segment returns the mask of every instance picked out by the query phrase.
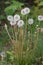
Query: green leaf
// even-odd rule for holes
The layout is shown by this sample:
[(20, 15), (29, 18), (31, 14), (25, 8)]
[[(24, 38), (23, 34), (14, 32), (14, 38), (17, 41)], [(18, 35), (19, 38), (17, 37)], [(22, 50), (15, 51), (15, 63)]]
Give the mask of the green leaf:
[(43, 6), (43, 1), (39, 3), (39, 6)]
[(0, 15), (0, 20), (4, 19), (6, 18), (2, 15)]
[(13, 54), (9, 51), (5, 52), (10, 55), (11, 55)]
[(6, 8), (5, 7), (5, 11), (6, 15), (11, 15), (15, 12), (16, 8), (14, 5), (12, 5), (10, 6)]
[(16, 10), (20, 10), (21, 8), (24, 4), (17, 1), (12, 1), (12, 4), (6, 8), (5, 7), (5, 11), (6, 15), (13, 15), (14, 14)]

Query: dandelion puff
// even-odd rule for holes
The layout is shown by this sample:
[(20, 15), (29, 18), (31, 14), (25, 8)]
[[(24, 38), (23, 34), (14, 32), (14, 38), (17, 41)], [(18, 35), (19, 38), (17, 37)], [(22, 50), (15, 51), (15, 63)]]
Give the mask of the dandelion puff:
[(12, 26), (16, 25), (16, 21), (10, 21), (10, 25)]
[(39, 15), (38, 18), (39, 21), (42, 21), (43, 20), (43, 16), (41, 15)]
[(19, 20), (17, 24), (19, 26), (17, 27), (22, 27), (24, 25), (24, 21), (23, 20)]
[(25, 9), (24, 7), (25, 14), (29, 14), (30, 12), (30, 10), (27, 6)]
[(3, 58), (7, 57), (6, 56), (5, 52), (1, 52), (1, 57)]
[(33, 20), (34, 19), (30, 18), (29, 17), (28, 22), (31, 26), (33, 24)]
[(13, 21), (13, 16), (9, 15), (8, 17), (7, 15), (7, 20), (9, 21)]
[(21, 12), (22, 16), (23, 15), (27, 14), (25, 13), (25, 9), (22, 9)]
[(17, 14), (15, 15), (14, 16), (14, 21), (19, 21), (20, 20), (20, 16)]

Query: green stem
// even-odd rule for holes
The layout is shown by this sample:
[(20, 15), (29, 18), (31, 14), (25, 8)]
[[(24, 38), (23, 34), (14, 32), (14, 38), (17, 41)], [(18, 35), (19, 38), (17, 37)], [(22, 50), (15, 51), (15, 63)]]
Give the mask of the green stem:
[[(12, 29), (12, 36), (14, 41), (14, 30)], [(13, 27), (12, 27), (13, 28)]]
[(32, 43), (32, 25), (30, 25), (30, 43)]
[(40, 26), (40, 20), (39, 22), (39, 28)]

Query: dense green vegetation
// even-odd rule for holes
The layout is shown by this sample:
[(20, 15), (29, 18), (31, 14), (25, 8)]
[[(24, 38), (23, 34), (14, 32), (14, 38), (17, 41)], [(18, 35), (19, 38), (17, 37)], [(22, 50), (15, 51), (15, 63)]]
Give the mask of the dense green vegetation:
[[(20, 12), (23, 8), (28, 7), (29, 7), (31, 11), (30, 12), (30, 13), (27, 17), (28, 18), (29, 17), (34, 19), (34, 24), (32, 26), (32, 31), (33, 35), (36, 28), (34, 27), (39, 24), (39, 23), (38, 19), (37, 19), (39, 15), (43, 15), (43, 0), (2, 0), (4, 1), (0, 1), (0, 53), (4, 51), (5, 52), (6, 52), (7, 57), (4, 58), (4, 61), (1, 57), (1, 53), (0, 56), (0, 65), (43, 65), (43, 32), (41, 33), (39, 33), (38, 45), (37, 43), (35, 50), (35, 51), (31, 53), (31, 51), (26, 54), (28, 54), (26, 57), (25, 52), (23, 57), (21, 60), (21, 57), (19, 57), (17, 58), (15, 54), (13, 53), (15, 53), (14, 50), (15, 49), (13, 45), (11, 40), (10, 40), (8, 35), (7, 34), (5, 27), (5, 24), (7, 24), (8, 28), (8, 30), (13, 40), (13, 36), (12, 33), (13, 33), (11, 25), (10, 26), (8, 19), (7, 21), (7, 16), (10, 15), (14, 16), (15, 14), (19, 14), (24, 21), (26, 21), (26, 18), (25, 17), (27, 16), (23, 16), (23, 18)], [(27, 43), (25, 39), (24, 51), (25, 49), (26, 51), (27, 46), (26, 48)], [(43, 20), (40, 25), (41, 28), (43, 28)], [(31, 29), (28, 25), (28, 31)], [(33, 36), (32, 39), (34, 40)], [(25, 29), (25, 28), (24, 27), (24, 29)], [(18, 44), (18, 41), (17, 42)], [(33, 42), (32, 41), (32, 43), (33, 43)], [(11, 46), (11, 44), (12, 44), (12, 45)], [(19, 47), (19, 49), (20, 49), (20, 48)]]

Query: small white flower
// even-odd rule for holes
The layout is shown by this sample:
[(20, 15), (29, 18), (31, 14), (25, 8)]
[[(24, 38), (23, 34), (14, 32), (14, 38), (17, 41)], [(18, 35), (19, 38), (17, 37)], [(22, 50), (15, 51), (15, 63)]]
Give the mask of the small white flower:
[(29, 14), (30, 12), (30, 10), (27, 6), (25, 9), (24, 7), (25, 13), (25, 14)]
[(7, 57), (6, 56), (5, 52), (1, 52), (1, 57), (3, 58)]
[(42, 21), (43, 20), (43, 16), (41, 15), (39, 15), (38, 18), (39, 21)]
[(34, 33), (37, 34), (37, 32)]
[(15, 15), (14, 16), (14, 21), (19, 21), (20, 20), (20, 16), (17, 14)]
[(37, 28), (39, 25), (36, 25)]
[(28, 22), (30, 25), (33, 24), (33, 20), (34, 19), (30, 18), (29, 17)]
[(8, 21), (13, 21), (13, 16), (9, 15), (10, 16), (7, 16)]
[(10, 25), (12, 26), (16, 25), (16, 21), (10, 21)]
[(22, 15), (26, 15), (24, 8), (23, 10), (22, 8), (21, 13)]
[(22, 27), (24, 25), (24, 21), (23, 20), (19, 20), (17, 24), (19, 26), (17, 27)]
[(30, 13), (30, 9), (27, 7), (23, 9), (22, 8), (21, 13), (23, 15), (25, 15)]

